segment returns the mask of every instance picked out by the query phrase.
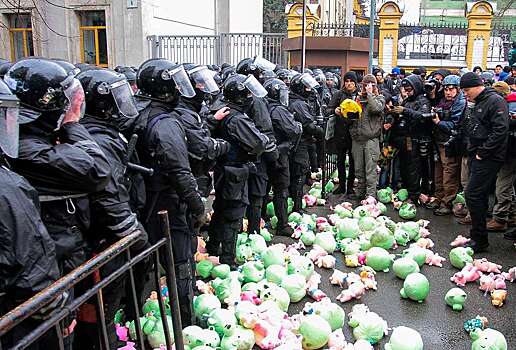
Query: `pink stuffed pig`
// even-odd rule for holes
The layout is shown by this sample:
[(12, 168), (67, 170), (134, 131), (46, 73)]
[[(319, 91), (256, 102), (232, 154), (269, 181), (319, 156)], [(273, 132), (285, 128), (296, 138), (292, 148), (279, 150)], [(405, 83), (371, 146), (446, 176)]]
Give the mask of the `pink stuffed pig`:
[(512, 267), (508, 272), (504, 272), (503, 275), (507, 281), (514, 282), (516, 279), (516, 267)]
[(497, 273), (497, 274), (501, 273), (501, 270), (502, 266), (494, 263), (489, 262), (486, 258), (481, 258), (483, 259), (476, 259), (473, 261), (473, 265), (480, 271), (486, 273)]
[(458, 235), (450, 244), (450, 246), (455, 247), (463, 246), (467, 243), (471, 241), (471, 239), (469, 238), (467, 238), (461, 235)]
[(446, 261), (446, 259), (445, 258), (440, 256), (438, 253), (435, 253), (431, 252), (433, 253), (428, 253), (427, 256), (425, 263), (431, 266), (435, 266), (442, 267), (442, 262)]
[(335, 298), (338, 300), (344, 303), (353, 299), (360, 299), (365, 293), (365, 289), (366, 291), (365, 284), (360, 281), (358, 281), (353, 283), (348, 287), (349, 288), (344, 290)]
[(322, 256), (317, 259), (315, 263), (319, 268), (322, 268), (331, 269), (335, 267), (336, 261), (335, 257), (331, 255), (325, 255), (327, 256)]
[(485, 294), (492, 291), (496, 289), (496, 283), (494, 278), (494, 274), (490, 273), (492, 274), (486, 275), (482, 275), (480, 279), (480, 284), (479, 289), (485, 292)]
[(460, 271), (454, 274), (454, 275), (450, 280), (455, 283), (459, 286), (463, 287), (466, 283), (470, 282), (474, 282), (482, 277), (482, 274), (477, 268), (470, 264), (466, 264), (466, 266)]
[(308, 252), (306, 256), (311, 260), (314, 262), (315, 262), (321, 257), (328, 255), (325, 249), (324, 249), (318, 245), (316, 245), (314, 244), (312, 249)]

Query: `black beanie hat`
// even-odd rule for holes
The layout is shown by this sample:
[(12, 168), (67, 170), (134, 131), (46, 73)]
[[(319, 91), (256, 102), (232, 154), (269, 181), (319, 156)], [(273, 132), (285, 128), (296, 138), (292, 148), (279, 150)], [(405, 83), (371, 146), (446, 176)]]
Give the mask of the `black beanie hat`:
[(462, 89), (474, 87), (479, 86), (483, 86), (484, 84), (481, 77), (477, 74), (472, 72), (467, 72), (467, 73), (463, 75), (460, 79), (460, 88)]
[(357, 84), (358, 84), (358, 77), (356, 73), (357, 72), (351, 71), (347, 71), (349, 72), (346, 72), (343, 78), (344, 81), (348, 79), (351, 80)]

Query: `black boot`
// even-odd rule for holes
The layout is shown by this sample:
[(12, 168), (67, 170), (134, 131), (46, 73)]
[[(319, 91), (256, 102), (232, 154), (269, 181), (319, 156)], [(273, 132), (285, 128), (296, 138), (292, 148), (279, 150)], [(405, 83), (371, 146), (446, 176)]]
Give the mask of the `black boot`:
[(334, 189), (332, 193), (335, 195), (347, 194), (346, 193), (346, 189), (345, 185), (341, 184), (342, 185), (336, 186), (338, 187)]
[(294, 231), (289, 225), (288, 225), (280, 227), (278, 226), (276, 231), (276, 235), (280, 236), (291, 237)]

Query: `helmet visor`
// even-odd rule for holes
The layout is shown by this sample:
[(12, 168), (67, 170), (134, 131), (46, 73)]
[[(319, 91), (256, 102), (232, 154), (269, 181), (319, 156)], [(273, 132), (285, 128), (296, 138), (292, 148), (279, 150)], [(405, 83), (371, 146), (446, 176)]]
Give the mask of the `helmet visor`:
[(280, 88), (279, 93), (279, 102), (283, 105), (287, 107), (288, 107), (289, 103), (289, 91), (287, 87), (282, 87), (284, 88)]
[(309, 74), (307, 73), (303, 73), (300, 78), (300, 80), (305, 86), (307, 88), (313, 89), (319, 86), (318, 82)]
[(138, 116), (138, 112), (135, 101), (133, 96), (133, 92), (129, 84), (126, 80), (121, 80), (111, 85), (110, 89), (112, 96), (119, 111), (122, 115), (128, 118), (134, 118)]
[(267, 91), (266, 90), (253, 75), (249, 74), (243, 83), (244, 86), (255, 96), (259, 98), (263, 98), (267, 95)]
[(6, 155), (12, 158), (18, 158), (19, 138), (18, 112), (19, 112), (18, 102), (13, 100), (0, 100), (0, 148)]
[(259, 68), (260, 70), (265, 71), (274, 71), (276, 67), (276, 65), (268, 60), (260, 56), (257, 56), (254, 58), (253, 65)]
[(180, 66), (176, 68), (171, 70), (165, 70), (162, 74), (162, 79), (166, 81), (172, 78), (179, 92), (182, 96), (187, 98), (191, 98), (195, 96), (195, 91), (191, 83), (188, 75), (183, 66)]
[(85, 110), (85, 94), (80, 81), (72, 76), (68, 77), (72, 79), (67, 79), (62, 83), (64, 96), (66, 97), (67, 101), (65, 108), (64, 119), (69, 119), (80, 120), (84, 116)]
[(209, 70), (206, 66), (199, 66), (201, 67), (196, 67), (188, 71), (188, 73), (193, 80), (196, 88), (206, 93), (212, 94), (216, 94), (220, 91), (218, 86), (215, 81), (213, 72)]

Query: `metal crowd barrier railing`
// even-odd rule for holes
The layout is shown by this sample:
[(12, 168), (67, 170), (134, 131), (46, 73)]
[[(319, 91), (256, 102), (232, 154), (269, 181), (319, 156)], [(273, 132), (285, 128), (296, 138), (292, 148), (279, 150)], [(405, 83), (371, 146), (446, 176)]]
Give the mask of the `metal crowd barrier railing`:
[[(142, 233), (138, 231), (121, 239), (102, 252), (84, 263), (42, 291), (38, 293), (0, 318), (0, 350), (4, 350), (2, 346), (2, 338), (12, 330), (31, 317), (64, 293), (70, 290), (81, 281), (99, 271), (100, 268), (117, 257), (125, 255), (126, 261), (122, 266), (107, 276), (101, 276), (100, 280), (82, 294), (75, 297), (65, 306), (52, 311), (44, 320), (14, 345), (11, 349), (25, 349), (53, 328), (58, 338), (59, 350), (64, 350), (64, 337), (61, 322), (91, 298), (96, 296), (97, 320), (98, 328), (100, 332), (100, 342), (103, 350), (114, 350), (109, 347), (107, 327), (115, 325), (107, 325), (102, 300), (102, 290), (128, 272), (131, 292), (131, 300), (135, 309), (138, 313), (142, 305), (138, 305), (133, 269), (136, 264), (149, 257), (153, 258), (153, 276), (156, 288), (160, 292), (160, 273), (159, 268), (160, 262), (165, 261), (166, 280), (171, 304), (173, 330), (176, 350), (184, 350), (181, 321), (178, 300), (169, 220), (167, 211), (159, 212), (163, 238), (135, 256), (131, 256), (130, 248)], [(162, 298), (158, 297), (159, 308), (164, 330), (167, 349), (172, 349), (173, 342), (169, 334), (169, 326), (166, 320), (166, 310)], [(136, 343), (140, 350), (146, 349), (143, 336), (139, 317), (135, 317)], [(160, 251), (164, 253), (164, 259), (160, 259)]]
[(325, 128), (325, 135), (322, 146), (323, 148), (322, 152), (323, 158), (321, 165), (322, 174), (321, 178), (322, 188), (321, 197), (325, 199), (327, 194), (325, 190), (325, 186), (331, 178), (331, 175), (336, 171), (337, 167), (337, 158), (336, 154), (332, 154), (328, 152), (328, 142), (334, 137), (335, 119), (335, 115), (325, 119), (324, 130)]

